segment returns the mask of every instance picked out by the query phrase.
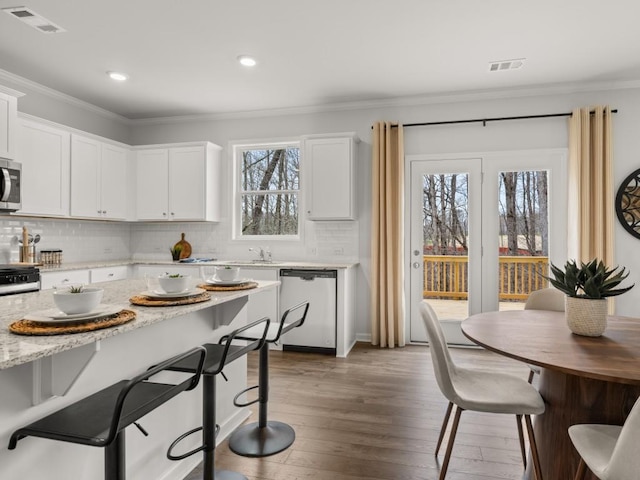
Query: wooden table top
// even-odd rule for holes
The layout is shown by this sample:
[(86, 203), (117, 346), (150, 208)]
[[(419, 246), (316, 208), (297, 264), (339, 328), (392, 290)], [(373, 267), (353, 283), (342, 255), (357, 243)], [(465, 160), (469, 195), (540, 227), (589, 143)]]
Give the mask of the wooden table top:
[(523, 310), (482, 313), (474, 315), (462, 322), (462, 330), (465, 336), (477, 344), (502, 355), (545, 368), (583, 377), (625, 384), (640, 385), (640, 319), (625, 317), (609, 317), (607, 329), (602, 337), (589, 337), (572, 334), (566, 324), (563, 312), (557, 312), (537, 310)]

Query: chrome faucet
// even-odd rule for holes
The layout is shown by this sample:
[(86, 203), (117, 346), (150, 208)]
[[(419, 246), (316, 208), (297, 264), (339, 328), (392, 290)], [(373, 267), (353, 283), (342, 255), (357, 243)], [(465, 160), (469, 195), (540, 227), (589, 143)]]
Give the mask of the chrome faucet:
[(262, 247), (259, 247), (255, 248), (249, 248), (249, 251), (251, 251), (255, 253), (259, 256), (259, 261), (262, 262), (271, 262), (272, 260), (270, 249), (267, 246), (266, 248)]

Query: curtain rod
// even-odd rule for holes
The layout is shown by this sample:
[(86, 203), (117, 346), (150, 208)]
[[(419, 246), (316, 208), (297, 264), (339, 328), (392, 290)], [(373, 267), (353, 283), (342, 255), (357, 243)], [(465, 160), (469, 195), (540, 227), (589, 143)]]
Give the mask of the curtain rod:
[[(461, 120), (441, 121), (433, 122), (415, 123), (403, 124), (403, 127), (430, 126), (437, 125), (459, 124), (474, 123), (482, 123), (484, 127), (488, 122), (516, 120), (533, 119), (543, 118), (564, 117), (572, 116), (572, 112), (567, 113), (544, 114), (538, 115), (515, 116), (509, 117), (498, 117), (475, 119)], [(618, 109), (612, 109), (611, 113), (617, 113)], [(397, 128), (397, 126), (393, 124), (392, 128)]]

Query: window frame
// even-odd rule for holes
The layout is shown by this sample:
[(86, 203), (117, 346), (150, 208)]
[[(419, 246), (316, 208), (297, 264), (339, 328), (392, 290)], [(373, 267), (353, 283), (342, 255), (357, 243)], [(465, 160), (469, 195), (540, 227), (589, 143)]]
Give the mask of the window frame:
[[(232, 224), (231, 238), (233, 241), (246, 242), (266, 241), (271, 242), (294, 242), (298, 243), (303, 241), (304, 209), (304, 193), (302, 181), (303, 149), (302, 140), (296, 137), (278, 139), (238, 141), (230, 142), (230, 150), (232, 158), (232, 168), (233, 172), (231, 212)], [(242, 152), (249, 150), (273, 150), (279, 148), (299, 148), (298, 190), (264, 190), (246, 191), (242, 190)], [(273, 194), (288, 193), (297, 195), (297, 214), (298, 218), (296, 235), (244, 235), (242, 231), (242, 199), (244, 195), (252, 193), (265, 194)]]

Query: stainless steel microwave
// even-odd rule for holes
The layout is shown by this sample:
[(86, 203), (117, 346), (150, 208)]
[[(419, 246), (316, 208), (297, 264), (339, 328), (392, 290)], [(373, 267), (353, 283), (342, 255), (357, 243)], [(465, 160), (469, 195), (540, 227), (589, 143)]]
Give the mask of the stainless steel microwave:
[(12, 212), (21, 209), (21, 175), (22, 167), (20, 163), (5, 159), (0, 158), (0, 212)]

